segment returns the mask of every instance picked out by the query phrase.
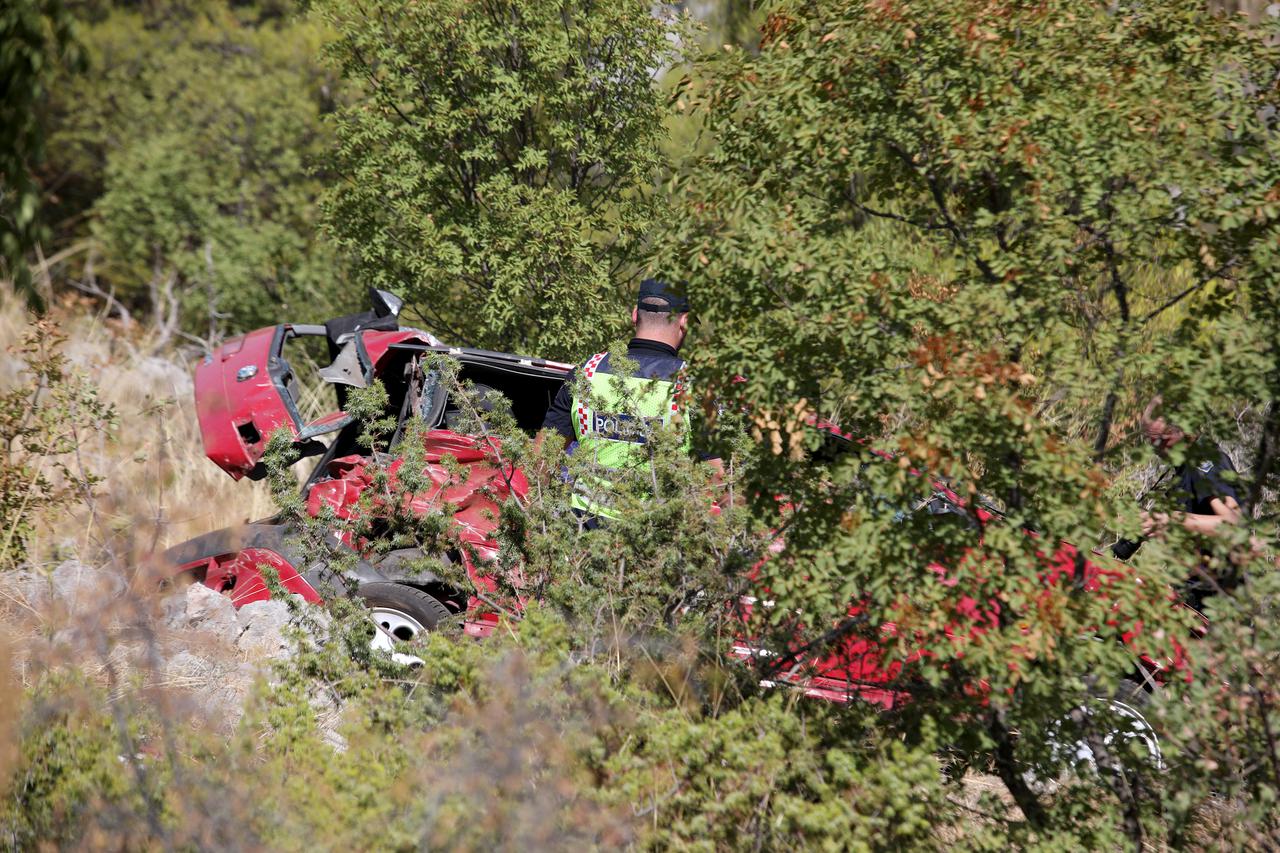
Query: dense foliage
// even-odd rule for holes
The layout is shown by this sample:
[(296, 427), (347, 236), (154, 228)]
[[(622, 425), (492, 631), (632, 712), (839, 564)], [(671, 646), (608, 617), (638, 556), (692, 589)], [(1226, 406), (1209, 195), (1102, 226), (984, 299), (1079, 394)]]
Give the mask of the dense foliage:
[(345, 307), (343, 267), (328, 242), (316, 235), (317, 199), (324, 175), (314, 172), (329, 144), (319, 119), (340, 97), (339, 80), (321, 67), (319, 54), (328, 32), (319, 22), (291, 17), (288, 5), (199, 3), (146, 6), (103, 4), (82, 31), (91, 71), (67, 80), (56, 101), (58, 120), (51, 136), (52, 162), (64, 214), (75, 216), (80, 206), (88, 205), (91, 267), (75, 278), (83, 289), (109, 292), (135, 311), (149, 311), (206, 339), (291, 317)]
[(77, 46), (73, 35), (73, 19), (62, 0), (24, 0), (7, 4), (0, 12), (0, 117), (0, 264), (0, 270), (14, 280), (19, 290), (34, 296), (26, 255), (39, 240), (41, 223), (37, 217), (41, 194), (32, 174), (44, 156), (44, 130), (38, 117), (59, 62), (76, 59)]
[[(684, 184), (667, 264), (686, 276), (704, 324), (698, 352), (704, 391), (722, 407), (749, 409), (761, 441), (751, 477), (764, 511), (780, 483), (796, 506), (785, 556), (764, 568), (771, 591), (812, 618), (816, 632), (843, 618), (850, 598), (865, 595), (864, 632), (894, 622), (903, 651), (925, 645), (920, 675), (930, 686), (906, 716), (923, 718), (974, 757), (989, 754), (1033, 825), (1091, 830), (1065, 796), (1044, 812), (1009, 764), (1008, 731), (1017, 729), (1023, 751), (1053, 732), (1067, 709), (1118, 680), (1132, 666), (1118, 640), (1133, 624), (1111, 617), (1113, 606), (1137, 622), (1154, 646), (1188, 634), (1188, 624), (1156, 594), (1194, 573), (1202, 544), (1176, 534), (1143, 550), (1124, 578), (1093, 595), (1049, 568), (1050, 543), (1103, 544), (1106, 529), (1135, 529), (1128, 483), (1114, 479), (1137, 448), (1123, 439), (1147, 395), (1160, 390), (1192, 432), (1232, 439), (1242, 407), (1274, 399), (1277, 217), (1272, 46), (1266, 31), (1208, 15), (1200, 3), (1169, 3), (1151, 15), (1143, 4), (886, 2), (782, 5), (771, 17), (760, 57), (734, 52), (686, 99), (705, 112), (715, 147)], [(1006, 523), (986, 526), (980, 551), (966, 526), (895, 517), (891, 509), (920, 505), (939, 477), (1003, 513)], [(835, 421), (898, 457), (893, 465), (865, 453), (819, 469), (809, 462), (813, 418)], [(1272, 421), (1253, 419), (1244, 456), (1254, 506), (1274, 471)], [(1235, 538), (1217, 540), (1214, 560), (1240, 560), (1262, 574), (1239, 594), (1266, 598), (1267, 563)], [(975, 679), (991, 686), (990, 702), (974, 718), (954, 704)], [(1267, 772), (1250, 795), (1277, 790), (1280, 778)], [(986, 622), (981, 637), (940, 628)], [(1135, 808), (1126, 831), (1142, 837)], [(1207, 454), (1212, 448), (1182, 446), (1178, 453)], [(1267, 667), (1248, 678), (1270, 683)], [(1276, 723), (1263, 709), (1261, 730)]]
[[(771, 6), (755, 44), (734, 43), (745, 12), (715, 18), (721, 33), (692, 67), (677, 64), (696, 39), (685, 23), (629, 1), (314, 0), (310, 18), (275, 4), (89, 5), (82, 31), (97, 77), (67, 79), (52, 124), (66, 212), (91, 211), (89, 266), (74, 283), (125, 310), (178, 308), (202, 338), (344, 301), (341, 270), (403, 294), (426, 326), (453, 342), (574, 359), (621, 343), (623, 295), (644, 268), (686, 282), (697, 320), (688, 343), (698, 443), (719, 449), (723, 474), (691, 458), (669, 430), (645, 443), (653, 465), (615, 476), (620, 519), (594, 530), (567, 509), (574, 480), (598, 474), (553, 436), (534, 442), (442, 360), (430, 366), (466, 405), (459, 428), (491, 438), (531, 488), (502, 507), (494, 590), (472, 590), (451, 512), (409, 513), (404, 497), (428, 489), (415, 425), (391, 454), (388, 419), (400, 411), (378, 385), (348, 396), (374, 460), (356, 518), (306, 517), (284, 436), (274, 437), (268, 467), (280, 511), (315, 557), (336, 526), (376, 549), (421, 548), (424, 564), (504, 615), (498, 631), (478, 644), (451, 625), (404, 649), (426, 663), (412, 671), (369, 649), (367, 617), (347, 598), (296, 610), (297, 642), (228, 733), (183, 731), (153, 677), (114, 681), (120, 645), (155, 643), (146, 612), (117, 614), (88, 635), (99, 667), (27, 654), (23, 690), (0, 690), (0, 827), (8, 844), (219, 846), (610, 846), (779, 849), (1276, 847), (1280, 774), (1274, 506), (1280, 421), (1276, 15), (1229, 16), (1199, 0), (1011, 0), (786, 0)], [(17, 543), (75, 494), (92, 495), (93, 473), (70, 467), (77, 422), (109, 416), (49, 338), (26, 342), (28, 370), (5, 396), (4, 534)], [(1216, 457), (1216, 443), (1234, 456), (1246, 517), (1210, 538), (1150, 521), (1177, 501), (1157, 482), (1172, 466)], [(857, 643), (894, 668), (892, 708), (827, 704), (780, 686), (798, 663)], [(1139, 438), (1138, 412), (1158, 392), (1168, 415), (1198, 437), (1159, 459)], [(1109, 733), (1125, 725), (1109, 697), (1143, 704), (1163, 746), (1163, 764)], [(1209, 583), (1208, 632), (1177, 600), (1188, 577)], [(1135, 690), (1140, 654), (1177, 665), (1154, 690)], [(1105, 546), (1151, 532), (1127, 564), (1110, 559)], [(746, 632), (771, 654), (734, 655)], [(30, 505), (10, 482), (37, 483)]]
[(614, 0), (593, 3), (508, 0), (492, 3), (429, 3), (384, 0), (357, 6), (342, 2), (317, 4), (340, 35), (330, 50), (348, 78), (362, 86), (365, 96), (336, 114), (338, 179), (327, 194), (328, 229), (353, 257), (364, 281), (402, 291), (435, 331), (458, 343), (569, 358), (607, 342), (619, 326), (615, 299), (635, 278), (659, 204), (652, 187), (659, 175), (665, 97), (654, 85), (654, 74), (676, 58), (679, 29), (671, 30), (646, 1)]

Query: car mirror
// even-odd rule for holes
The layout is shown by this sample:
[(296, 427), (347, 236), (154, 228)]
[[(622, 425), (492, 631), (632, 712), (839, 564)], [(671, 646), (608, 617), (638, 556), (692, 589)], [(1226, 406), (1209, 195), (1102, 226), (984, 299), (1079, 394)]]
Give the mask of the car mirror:
[(371, 288), (371, 298), (374, 315), (379, 318), (390, 317), (397, 317), (403, 307), (403, 299), (388, 291)]

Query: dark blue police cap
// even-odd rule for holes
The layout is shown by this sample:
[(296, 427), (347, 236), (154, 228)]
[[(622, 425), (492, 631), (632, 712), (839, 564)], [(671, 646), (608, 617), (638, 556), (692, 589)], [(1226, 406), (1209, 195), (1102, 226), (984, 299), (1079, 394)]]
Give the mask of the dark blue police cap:
[[(640, 284), (637, 300), (637, 307), (641, 310), (662, 313), (687, 313), (689, 309), (689, 303), (687, 297), (681, 293), (677, 293), (671, 285), (658, 279), (651, 278), (643, 280)], [(660, 305), (652, 304), (646, 304), (646, 300), (661, 300), (664, 304)]]

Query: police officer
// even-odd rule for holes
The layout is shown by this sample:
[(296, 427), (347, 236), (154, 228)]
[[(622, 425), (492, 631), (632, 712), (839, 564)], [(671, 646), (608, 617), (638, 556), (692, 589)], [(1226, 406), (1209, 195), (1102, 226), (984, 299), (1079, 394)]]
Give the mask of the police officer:
[[(1211, 535), (1223, 524), (1235, 524), (1241, 520), (1240, 499), (1234, 483), (1236, 472), (1230, 458), (1219, 448), (1213, 445), (1211, 453), (1188, 453), (1185, 461), (1174, 469), (1174, 482), (1170, 490), (1182, 506), (1183, 512), (1172, 517), (1159, 513), (1149, 513), (1144, 520), (1144, 533), (1151, 535), (1174, 521), (1194, 532)], [(1167, 458), (1169, 450), (1181, 443), (1196, 443), (1195, 438), (1186, 434), (1181, 428), (1164, 417), (1153, 414), (1162, 403), (1158, 395), (1150, 401), (1141, 418), (1141, 426), (1145, 437), (1161, 458)]]
[[(677, 354), (687, 334), (689, 306), (686, 297), (675, 292), (667, 283), (653, 278), (642, 281), (632, 316), (635, 332), (625, 353), (638, 367), (624, 382), (624, 396), (615, 391), (614, 375), (608, 352), (595, 354), (578, 368), (590, 391), (586, 398), (578, 396), (578, 382), (571, 379), (559, 391), (544, 418), (543, 428), (557, 431), (570, 443), (568, 451), (576, 455), (587, 452), (605, 472), (633, 466), (648, 460), (644, 445), (647, 436), (659, 424), (668, 425), (681, 406), (685, 390), (683, 375), (685, 363)], [(607, 503), (608, 482), (606, 473), (599, 478), (580, 477), (574, 491), (573, 508), (585, 517), (611, 516)]]
[[(1124, 560), (1136, 552), (1145, 539), (1161, 535), (1168, 525), (1175, 523), (1201, 535), (1213, 535), (1222, 524), (1237, 524), (1242, 519), (1241, 502), (1235, 484), (1236, 472), (1230, 458), (1217, 446), (1204, 446), (1167, 418), (1154, 414), (1163, 400), (1158, 394), (1149, 403), (1139, 419), (1144, 437), (1161, 458), (1167, 459), (1170, 450), (1180, 444), (1191, 443), (1186, 459), (1172, 471), (1173, 480), (1168, 490), (1182, 508), (1179, 513), (1143, 512), (1143, 537), (1138, 540), (1121, 540), (1111, 547), (1113, 554)], [(1192, 604), (1198, 607), (1206, 595), (1211, 594), (1214, 585), (1193, 577), (1185, 591)], [(1217, 585), (1230, 586), (1238, 579), (1220, 578)]]

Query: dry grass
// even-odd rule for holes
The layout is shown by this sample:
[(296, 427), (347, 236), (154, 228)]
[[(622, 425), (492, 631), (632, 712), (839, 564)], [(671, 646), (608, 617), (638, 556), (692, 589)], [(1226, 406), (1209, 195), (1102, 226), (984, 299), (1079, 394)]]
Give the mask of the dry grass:
[[(161, 594), (149, 556), (199, 534), (273, 514), (276, 510), (264, 483), (235, 481), (205, 457), (193, 399), (193, 373), (203, 351), (157, 347), (157, 335), (136, 325), (129, 331), (98, 313), (91, 302), (69, 301), (56, 306), (49, 317), (66, 339), (63, 349), (74, 368), (94, 384), (101, 399), (115, 407), (115, 423), (75, 424), (80, 463), (103, 480), (90, 498), (44, 515), (28, 545), (24, 569), (0, 580), (0, 678), (12, 678), (14, 688), (29, 688), (45, 673), (72, 667), (117, 699), (163, 704), (168, 718), (200, 724), (211, 717), (222, 727), (234, 725), (256, 671), (226, 637), (168, 628), (161, 617)], [(0, 282), (0, 393), (21, 381), (24, 368), (20, 346), (34, 319)], [(90, 567), (87, 591), (70, 602), (50, 591), (65, 580), (68, 559)], [(302, 386), (300, 406), (306, 415), (319, 414), (321, 388)], [(0, 781), (11, 747), (11, 733), (0, 723)], [(0, 699), (0, 720), (12, 710)], [(290, 355), (303, 368), (302, 352)]]
[[(158, 617), (160, 591), (148, 556), (199, 534), (271, 515), (275, 509), (264, 483), (233, 480), (205, 457), (194, 405), (192, 377), (201, 351), (157, 348), (157, 336), (136, 326), (130, 332), (97, 313), (92, 303), (72, 301), (56, 306), (50, 317), (66, 338), (64, 349), (74, 368), (92, 381), (102, 399), (115, 408), (115, 424), (77, 424), (78, 452), (84, 468), (103, 479), (91, 498), (45, 514), (27, 547), (26, 570), (0, 582), (0, 675), (15, 679), (15, 686), (27, 688), (43, 673), (75, 665), (92, 683), (108, 688), (113, 695), (142, 686), (177, 719), (204, 720), (201, 706), (218, 705), (223, 725), (237, 721), (245, 691), (255, 675), (241, 670), (243, 659), (225, 638), (166, 629)], [(19, 347), (34, 318), (4, 290), (0, 288), (0, 392), (19, 382), (24, 368)], [(103, 588), (96, 595), (90, 583), (87, 601), (50, 601), (53, 570), (69, 559), (102, 571)], [(318, 407), (314, 389), (305, 389), (304, 406)], [(0, 726), (0, 771), (6, 755), (4, 726)], [(179, 654), (188, 647), (197, 654)]]
[[(116, 408), (118, 425), (85, 424), (80, 449), (84, 467), (105, 479), (92, 503), (43, 520), (40, 531), (30, 544), (29, 563), (41, 567), (72, 557), (97, 564), (113, 558), (132, 560), (204, 532), (270, 515), (274, 509), (264, 484), (233, 480), (204, 456), (192, 395), (192, 377), (199, 353), (179, 351), (156, 352), (154, 339), (144, 331), (127, 334), (83, 304), (63, 304), (54, 310), (53, 319), (68, 339), (65, 349), (75, 366), (97, 385), (101, 397)], [(0, 302), (0, 390), (16, 380), (22, 368), (20, 355), (9, 349), (19, 343), (32, 318), (12, 297)]]

